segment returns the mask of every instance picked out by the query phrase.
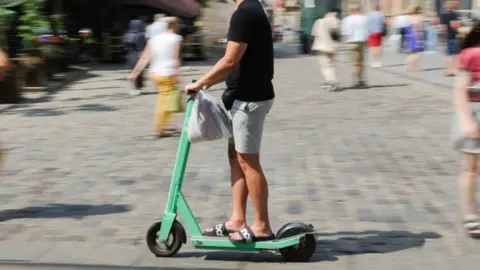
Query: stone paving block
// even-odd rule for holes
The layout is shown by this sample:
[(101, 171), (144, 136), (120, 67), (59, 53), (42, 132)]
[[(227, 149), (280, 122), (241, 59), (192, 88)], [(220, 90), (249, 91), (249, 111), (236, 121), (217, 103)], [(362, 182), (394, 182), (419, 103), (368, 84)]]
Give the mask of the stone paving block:
[(28, 242), (6, 241), (2, 241), (0, 244), (0, 261), (12, 261), (27, 262), (36, 261), (40, 259), (43, 255), (47, 253), (53, 248), (57, 245), (52, 242)]
[(329, 257), (316, 256), (314, 262), (308, 263), (274, 263), (276, 264), (269, 263), (265, 263), (261, 264), (257, 263), (250, 263), (243, 269), (247, 270), (260, 269), (277, 269), (281, 270), (298, 269), (318, 269), (315, 265), (321, 264), (321, 269), (332, 270), (342, 270), (346, 269), (345, 264), (345, 259), (341, 259)]
[[(290, 221), (302, 221), (313, 224), (317, 230), (318, 248), (313, 263), (300, 266), (305, 268), (362, 269), (378, 258), (380, 267), (387, 268), (395, 257), (403, 258), (398, 264), (411, 260), (435, 267), (435, 263), (421, 259), (441, 257), (450, 262), (454, 256), (465, 256), (472, 260), (479, 251), (478, 245), (465, 237), (458, 216), (456, 177), (462, 162), (450, 147), (451, 94), (428, 82), (369, 68), (367, 75), (371, 88), (360, 90), (347, 89), (334, 93), (320, 91), (322, 82), (315, 57), (282, 58), (276, 61), (274, 82), (277, 94), (274, 106), (266, 121), (261, 156), (270, 189), (269, 203), (273, 230)], [(151, 136), (156, 98), (154, 91), (131, 99), (124, 88), (126, 73), (114, 65), (88, 71), (91, 76), (56, 94), (50, 101), (27, 104), (5, 111), (0, 119), (3, 146), (7, 149), (0, 199), (5, 208), (0, 213), (0, 240), (17, 242), (24, 241), (31, 245), (47, 241), (56, 247), (42, 259), (68, 261), (66, 245), (79, 246), (78, 254), (72, 260), (102, 264), (102, 257), (113, 262), (113, 253), (127, 254), (122, 260), (149, 267), (188, 267), (237, 269), (290, 268), (299, 266), (278, 263), (277, 258), (263, 254), (245, 255), (240, 253), (199, 255), (188, 244), (179, 252), (180, 258), (156, 259), (146, 250), (144, 239), (147, 228), (162, 214), (167, 196), (179, 137), (156, 140)], [(225, 140), (192, 145), (184, 183), (183, 192), (202, 228), (226, 220), (230, 214), (231, 198)], [(341, 87), (349, 87), (350, 66), (338, 63)], [(195, 72), (184, 76), (181, 82), (187, 82), (206, 70), (207, 66), (198, 65)], [(219, 84), (210, 93), (218, 99), (224, 86)], [(177, 115), (174, 122), (181, 127), (184, 115)], [(254, 216), (249, 200), (248, 220)], [(148, 80), (147, 91), (154, 88)], [(354, 268), (356, 259), (361, 262)]]
[(123, 246), (108, 244), (102, 244), (94, 245), (90, 244), (74, 243), (73, 241), (69, 243), (58, 243), (50, 250), (34, 262), (41, 263), (52, 263), (96, 265), (112, 265), (125, 266), (134, 264), (140, 257), (142, 251), (136, 246)]
[(242, 269), (244, 264), (248, 263), (247, 259), (251, 256), (246, 253), (238, 253), (215, 251), (196, 250), (190, 247), (184, 247), (175, 257), (169, 258), (158, 258), (149, 252), (144, 250), (141, 258), (132, 266), (139, 267), (159, 267), (185, 269), (197, 267), (200, 269)]

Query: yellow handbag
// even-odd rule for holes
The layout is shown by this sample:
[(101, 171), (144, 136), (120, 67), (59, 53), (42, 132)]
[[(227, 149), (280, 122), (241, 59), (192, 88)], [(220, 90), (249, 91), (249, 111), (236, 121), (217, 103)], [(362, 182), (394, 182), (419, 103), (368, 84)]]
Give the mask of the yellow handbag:
[(177, 89), (174, 89), (168, 96), (168, 101), (166, 111), (174, 113), (178, 113), (186, 111), (185, 110), (185, 103), (183, 97), (183, 92), (182, 92)]

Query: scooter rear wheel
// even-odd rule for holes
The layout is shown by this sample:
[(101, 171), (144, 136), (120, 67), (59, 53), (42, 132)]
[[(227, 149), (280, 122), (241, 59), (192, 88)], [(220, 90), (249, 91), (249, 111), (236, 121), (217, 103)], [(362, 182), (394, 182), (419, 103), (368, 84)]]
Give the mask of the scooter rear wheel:
[(183, 242), (183, 238), (185, 235), (185, 231), (183, 227), (179, 222), (175, 220), (173, 224), (168, 238), (165, 244), (158, 241), (158, 235), (160, 231), (162, 222), (160, 220), (152, 225), (147, 232), (146, 239), (147, 245), (149, 249), (155, 256), (160, 257), (171, 257), (175, 255), (179, 251), (182, 246)]
[(308, 262), (312, 256), (316, 248), (316, 243), (314, 235), (309, 234), (305, 236), (305, 240), (301, 243), (297, 245), (290, 247), (279, 250), (284, 259), (288, 262)]
[(316, 241), (314, 235), (312, 234), (313, 228), (311, 225), (307, 225), (302, 223), (289, 223), (277, 232), (276, 239), (282, 239), (294, 236), (299, 234), (306, 233), (311, 233), (306, 235), (302, 242), (297, 245), (284, 248), (279, 250), (285, 261), (290, 262), (308, 262), (314, 253), (316, 248)]

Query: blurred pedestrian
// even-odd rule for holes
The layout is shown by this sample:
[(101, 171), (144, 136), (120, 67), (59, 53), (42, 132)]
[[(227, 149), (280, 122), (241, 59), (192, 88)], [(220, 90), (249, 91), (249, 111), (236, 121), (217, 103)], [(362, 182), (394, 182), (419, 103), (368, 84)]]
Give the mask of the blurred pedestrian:
[(364, 67), (365, 49), (369, 34), (368, 29), (368, 18), (360, 13), (361, 9), (360, 4), (350, 4), (349, 9), (350, 15), (344, 18), (341, 25), (341, 34), (344, 40), (347, 44), (352, 56), (351, 62), (352, 60), (354, 79), (354, 88), (359, 88), (367, 86), (364, 79)]
[(409, 24), (406, 30), (406, 50), (410, 53), (407, 57), (407, 67), (408, 71), (412, 72), (416, 72), (423, 71), (423, 69), (419, 68), (418, 64), (421, 52), (423, 52), (425, 47), (424, 42), (424, 33), (423, 20), (421, 14), (421, 7), (418, 5), (413, 5), (410, 9), (409, 20)]
[(165, 31), (151, 38), (148, 42), (140, 59), (129, 76), (130, 80), (134, 81), (142, 74), (148, 63), (150, 63), (149, 70), (151, 77), (156, 83), (158, 90), (158, 99), (155, 122), (155, 134), (158, 138), (170, 135), (167, 131), (172, 131), (176, 132), (180, 130), (173, 128), (168, 128), (168, 124), (173, 120), (173, 113), (166, 108), (177, 90), (177, 86), (179, 82), (180, 70), (180, 52), (182, 40), (181, 36), (177, 34), (178, 28), (178, 19), (174, 17), (167, 17), (163, 19), (167, 23), (167, 27)]
[[(124, 37), (124, 41), (127, 51), (127, 57), (126, 55), (127, 63), (127, 69), (133, 70), (139, 59), (146, 45), (145, 30), (145, 23), (141, 20), (131, 20), (129, 24), (129, 29)], [(144, 80), (143, 73), (140, 73), (133, 82), (130, 89), (130, 95), (133, 96), (141, 94), (141, 90), (144, 86)]]
[[(158, 14), (154, 15), (154, 20), (152, 24), (148, 25), (146, 29), (146, 33), (145, 38), (146, 36), (147, 41), (152, 38), (159, 34), (163, 33), (167, 28), (167, 22), (164, 21), (165, 15), (163, 14)], [(154, 92), (156, 92), (158, 87), (157, 86), (155, 81), (154, 84), (153, 82)]]
[(399, 54), (405, 52), (405, 42), (406, 32), (409, 25), (409, 22), (408, 11), (397, 16), (394, 22), (394, 25), (397, 30), (397, 32), (400, 36), (398, 47)]
[(368, 14), (368, 25), (369, 29), (368, 46), (370, 47), (371, 63), (371, 67), (381, 67), (382, 42), (383, 38), (386, 33), (386, 29), (385, 18), (384, 14), (381, 12), (379, 5), (376, 5), (373, 11)]
[(460, 197), (464, 226), (471, 237), (480, 238), (480, 217), (478, 213), (476, 196), (476, 184), (478, 180), (478, 156), (480, 153), (480, 22), (477, 22), (470, 33), (466, 37), (460, 53), (459, 62), (459, 69), (454, 91), (454, 102), (456, 109), (456, 116), (454, 119), (454, 148), (462, 153), (466, 155), (466, 164), (460, 177), (459, 181)]
[(163, 33), (167, 28), (167, 23), (162, 19), (166, 16), (163, 14), (156, 14), (154, 17), (154, 22), (148, 26), (147, 27), (146, 32), (146, 36), (147, 40), (152, 38), (157, 35)]
[(315, 38), (311, 50), (319, 52), (319, 60), (321, 71), (325, 80), (323, 88), (332, 91), (337, 90), (339, 84), (337, 80), (335, 65), (335, 56), (338, 42), (340, 41), (340, 21), (338, 18), (338, 11), (334, 10), (334, 11), (327, 13), (324, 18), (319, 19), (315, 21), (312, 31), (312, 36)]
[(426, 44), (426, 48), (428, 53), (434, 53), (437, 51), (438, 43), (438, 38), (440, 27), (440, 23), (438, 16), (436, 12), (428, 12), (424, 24), (425, 22)]
[(458, 1), (447, 1), (447, 7), (448, 11), (442, 15), (441, 22), (443, 29), (447, 36), (446, 52), (445, 63), (445, 76), (454, 76), (457, 68), (459, 45), (457, 37), (457, 31), (460, 26), (459, 16), (456, 11), (458, 6)]

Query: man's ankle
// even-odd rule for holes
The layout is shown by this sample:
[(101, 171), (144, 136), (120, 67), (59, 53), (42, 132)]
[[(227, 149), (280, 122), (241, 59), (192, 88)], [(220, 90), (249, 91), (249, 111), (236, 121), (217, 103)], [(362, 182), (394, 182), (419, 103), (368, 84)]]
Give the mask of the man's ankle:
[(271, 231), (271, 227), (268, 221), (256, 221), (258, 220), (254, 221), (251, 227), (252, 227), (256, 230), (261, 231), (266, 231), (264, 232)]
[(242, 227), (246, 226), (246, 220), (245, 218), (241, 219), (242, 218), (237, 218), (231, 217), (227, 222), (231, 225), (237, 227)]

